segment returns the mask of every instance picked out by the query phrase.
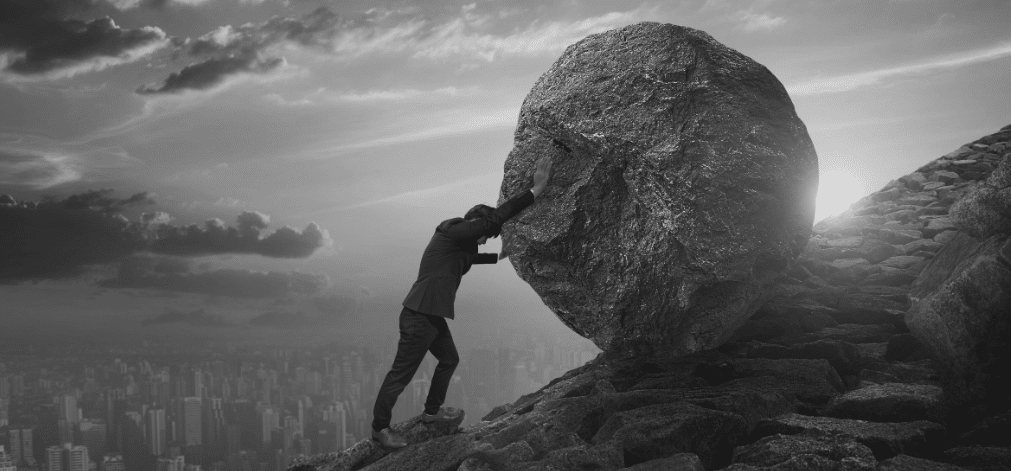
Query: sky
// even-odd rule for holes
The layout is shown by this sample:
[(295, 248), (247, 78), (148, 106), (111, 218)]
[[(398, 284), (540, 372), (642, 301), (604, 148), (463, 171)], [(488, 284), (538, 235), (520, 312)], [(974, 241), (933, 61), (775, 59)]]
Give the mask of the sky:
[[(819, 219), (967, 142), (1010, 124), (1011, 2), (1004, 0), (698, 0), (643, 2), (620, 0), (522, 2), (514, 0), (437, 1), (279, 0), (0, 0), (0, 195), (0, 297), (0, 321), (13, 331), (125, 332), (212, 331), (216, 334), (350, 336), (396, 331), (397, 306), (415, 278), (421, 253), (436, 225), (478, 203), (495, 204), (521, 103), (536, 80), (568, 46), (588, 35), (643, 21), (660, 21), (700, 29), (769, 68), (787, 88), (818, 152), (822, 186), (817, 204)], [(456, 325), (470, 330), (519, 325), (572, 337), (507, 262), (473, 268), (460, 287)], [(493, 239), (483, 250), (495, 253), (501, 242)]]

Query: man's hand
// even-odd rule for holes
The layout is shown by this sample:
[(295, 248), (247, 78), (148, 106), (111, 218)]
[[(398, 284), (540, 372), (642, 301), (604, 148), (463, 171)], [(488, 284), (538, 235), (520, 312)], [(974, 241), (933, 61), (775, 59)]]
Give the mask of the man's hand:
[(548, 182), (550, 175), (550, 170), (552, 163), (552, 155), (546, 155), (537, 160), (536, 167), (533, 177), (534, 185), (531, 190), (534, 194), (537, 198), (543, 191)]

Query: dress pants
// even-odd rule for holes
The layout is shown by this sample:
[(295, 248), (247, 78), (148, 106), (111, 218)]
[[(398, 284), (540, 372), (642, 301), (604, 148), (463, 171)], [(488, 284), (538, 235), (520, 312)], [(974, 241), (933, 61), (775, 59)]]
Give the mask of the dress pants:
[(404, 307), (399, 318), (400, 337), (396, 357), (379, 390), (373, 412), (373, 430), (379, 431), (389, 426), (391, 421), (393, 408), (399, 396), (412, 379), (427, 352), (431, 352), (438, 361), (425, 404), (425, 413), (433, 414), (437, 412), (444, 401), (452, 375), (459, 362), (459, 356), (445, 318), (437, 316), (420, 313)]

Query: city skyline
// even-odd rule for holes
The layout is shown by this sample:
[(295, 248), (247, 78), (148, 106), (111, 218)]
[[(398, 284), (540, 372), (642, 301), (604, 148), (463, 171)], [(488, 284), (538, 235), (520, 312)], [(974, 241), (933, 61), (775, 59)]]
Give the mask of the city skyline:
[[(243, 459), (266, 463), (265, 471), (282, 471), (295, 456), (341, 450), (366, 437), (371, 419), (371, 398), (394, 355), (393, 347), (333, 343), (312, 348), (205, 344), (198, 349), (174, 342), (157, 345), (122, 342), (115, 352), (103, 353), (83, 342), (65, 345), (48, 356), (0, 354), (0, 444), (8, 448), (21, 471), (40, 471), (39, 464), (82, 462), (109, 463), (110, 470), (122, 465), (134, 471), (171, 469), (181, 471), (239, 471)], [(519, 349), (490, 345), (461, 351), (462, 365), (453, 379), (447, 400), (467, 410), (465, 425), (474, 423), (494, 407), (540, 388), (567, 371), (591, 360), (598, 353), (586, 345), (563, 345), (544, 337), (524, 339), (528, 346)], [(396, 423), (419, 414), (435, 362), (426, 361), (393, 411)]]

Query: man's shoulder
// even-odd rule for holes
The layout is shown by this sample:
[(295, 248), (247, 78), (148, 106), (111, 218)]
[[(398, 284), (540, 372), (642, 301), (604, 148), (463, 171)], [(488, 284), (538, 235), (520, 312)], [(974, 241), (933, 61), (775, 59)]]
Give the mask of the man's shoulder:
[(456, 218), (452, 218), (442, 221), (437, 227), (436, 231), (446, 231), (450, 227), (456, 224), (466, 221), (466, 219), (458, 217), (454, 217)]

